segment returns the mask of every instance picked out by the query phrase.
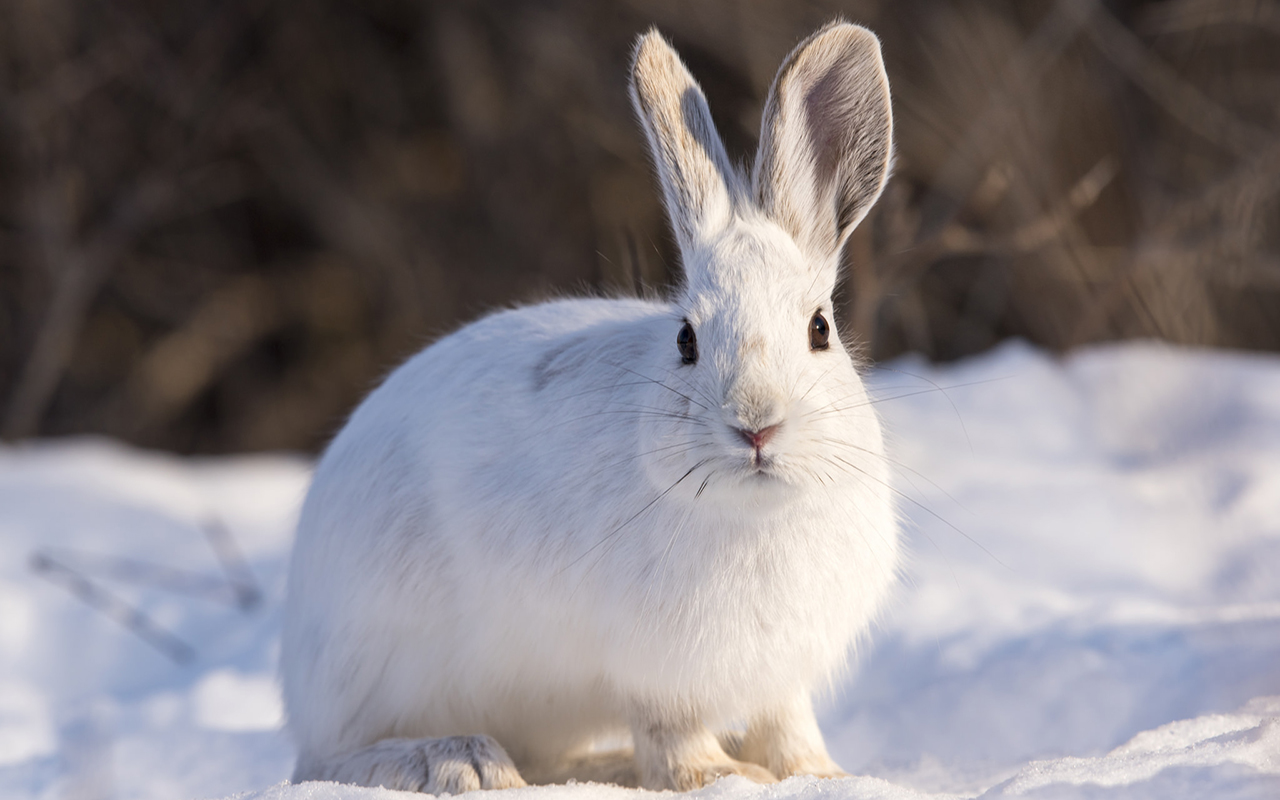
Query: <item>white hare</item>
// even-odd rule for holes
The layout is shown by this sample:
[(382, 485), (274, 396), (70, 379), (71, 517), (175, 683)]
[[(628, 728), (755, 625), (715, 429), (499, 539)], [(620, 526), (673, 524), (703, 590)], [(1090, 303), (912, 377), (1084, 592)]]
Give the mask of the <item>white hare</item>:
[[(800, 44), (783, 63), (767, 98), (757, 158), (749, 175), (730, 165), (698, 84), (665, 40), (651, 30), (636, 45), (630, 92), (649, 143), (683, 263), (684, 281), (670, 301), (583, 299), (559, 301), (492, 314), (440, 340), (401, 366), (361, 405), (321, 459), (299, 523), (284, 620), (282, 674), (289, 724), (300, 751), (294, 780), (328, 780), (441, 793), (579, 778), (685, 790), (733, 773), (764, 782), (800, 773), (839, 776), (815, 721), (811, 696), (838, 677), (896, 580), (900, 548), (879, 423), (852, 358), (833, 325), (832, 298), (841, 247), (882, 191), (892, 156), (891, 109), (878, 40), (865, 28), (835, 22)], [(598, 753), (598, 741), (630, 733), (633, 749)]]

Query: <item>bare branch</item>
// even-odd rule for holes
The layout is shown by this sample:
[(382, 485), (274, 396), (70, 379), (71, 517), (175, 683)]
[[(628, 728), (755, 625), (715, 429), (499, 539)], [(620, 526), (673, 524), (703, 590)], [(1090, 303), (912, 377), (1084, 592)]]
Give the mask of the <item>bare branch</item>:
[(1173, 68), (1153, 54), (1143, 43), (1093, 0), (1080, 3), (1078, 14), (1088, 19), (1086, 30), (1090, 38), (1099, 49), (1168, 113), (1192, 131), (1240, 156), (1249, 156), (1274, 139), (1274, 135), (1241, 120), (1226, 109), (1211, 100), (1191, 84), (1179, 76)]

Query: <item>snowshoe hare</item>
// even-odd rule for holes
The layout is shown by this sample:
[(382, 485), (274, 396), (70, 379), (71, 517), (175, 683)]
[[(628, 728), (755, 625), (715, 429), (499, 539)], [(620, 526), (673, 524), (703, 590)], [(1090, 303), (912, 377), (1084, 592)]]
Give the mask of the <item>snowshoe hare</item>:
[[(878, 417), (833, 320), (832, 297), (842, 245), (880, 195), (892, 158), (892, 127), (888, 85), (875, 35), (858, 26), (834, 22), (799, 44), (780, 68), (765, 105), (758, 154), (749, 175), (730, 164), (700, 89), (669, 44), (653, 30), (638, 39), (629, 89), (652, 153), (685, 276), (671, 301), (570, 299), (494, 313), (436, 342), (395, 371), (356, 411), (322, 457), (302, 511), (291, 568), (283, 631), (282, 678), (290, 728), (300, 750), (294, 780), (328, 780), (444, 794), (578, 778), (685, 791), (731, 773), (766, 782), (799, 773), (839, 777), (816, 723), (811, 696), (836, 679), (896, 580), (900, 548)], [(629, 733), (634, 749), (600, 751), (600, 742)]]

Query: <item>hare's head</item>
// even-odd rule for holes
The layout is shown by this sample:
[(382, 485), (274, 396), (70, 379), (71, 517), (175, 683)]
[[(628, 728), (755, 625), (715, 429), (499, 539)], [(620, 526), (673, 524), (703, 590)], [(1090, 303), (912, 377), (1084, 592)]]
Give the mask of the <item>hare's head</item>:
[(876, 37), (861, 26), (834, 22), (805, 40), (786, 58), (771, 87), (764, 112), (757, 155), (749, 175), (730, 164), (700, 88), (671, 47), (653, 30), (639, 38), (635, 53), (630, 93), (648, 139), (685, 271), (668, 337), (672, 386), (685, 385), (688, 434), (698, 446), (667, 458), (663, 472), (680, 471), (685, 461), (708, 465), (714, 476), (702, 485), (741, 486), (744, 482), (807, 485), (864, 460), (857, 450), (880, 452), (879, 427), (865, 401), (865, 391), (835, 324), (832, 301), (842, 246), (882, 192), (892, 157), (892, 124), (888, 85)]

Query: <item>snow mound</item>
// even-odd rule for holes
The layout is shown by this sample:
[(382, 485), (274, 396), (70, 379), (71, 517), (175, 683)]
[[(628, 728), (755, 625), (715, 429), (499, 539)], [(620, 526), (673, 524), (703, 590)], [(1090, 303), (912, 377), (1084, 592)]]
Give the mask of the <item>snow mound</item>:
[[(1089, 349), (1061, 361), (1015, 341), (979, 357), (940, 368), (907, 358), (870, 373), (873, 390), (889, 429), (913, 559), (898, 601), (848, 681), (826, 704), (821, 719), (834, 758), (857, 777), (837, 781), (794, 778), (766, 787), (733, 777), (689, 795), (714, 800), (973, 798), (1280, 798), (1280, 359), (1134, 343)], [(287, 456), (189, 459), (136, 451), (101, 439), (0, 447), (0, 796), (16, 798), (252, 798), (256, 800), (387, 800), (407, 794), (322, 783), (287, 785), (293, 759), (274, 679), (280, 604), (292, 525), (308, 479), (308, 462)], [(639, 791), (586, 784), (495, 792), (521, 800), (626, 800)]]

